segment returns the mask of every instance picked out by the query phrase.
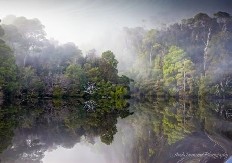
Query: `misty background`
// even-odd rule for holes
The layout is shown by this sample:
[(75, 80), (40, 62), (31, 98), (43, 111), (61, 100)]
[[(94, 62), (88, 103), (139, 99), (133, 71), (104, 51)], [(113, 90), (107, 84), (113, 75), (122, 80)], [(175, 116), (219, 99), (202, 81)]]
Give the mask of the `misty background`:
[(170, 24), (192, 16), (200, 12), (206, 13), (210, 15), (219, 11), (229, 12), (232, 7), (232, 2), (229, 0), (206, 0), (202, 1), (198, 0), (194, 1), (178, 0), (119, 0), (115, 1), (111, 0), (78, 0), (80, 1), (70, 0), (65, 1), (57, 0), (23, 0), (19, 1), (9, 0), (0, 0), (0, 19), (4, 19), (2, 23), (7, 24), (7, 20), (3, 18), (9, 15), (23, 16), (29, 19), (38, 18), (45, 27), (47, 38), (53, 38), (61, 43), (73, 42), (81, 49), (84, 54), (90, 50), (95, 48), (98, 53), (111, 49), (116, 55), (116, 57), (119, 61), (119, 70), (129, 67), (133, 59), (133, 51), (128, 50), (126, 46), (126, 39), (123, 32), (125, 27), (133, 28), (136, 27), (142, 27), (145, 29), (158, 28), (158, 29)]

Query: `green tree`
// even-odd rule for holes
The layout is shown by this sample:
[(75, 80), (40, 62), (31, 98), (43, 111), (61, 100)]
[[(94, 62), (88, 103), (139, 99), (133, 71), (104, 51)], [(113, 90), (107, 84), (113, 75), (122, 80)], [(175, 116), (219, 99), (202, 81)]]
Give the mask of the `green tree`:
[(71, 81), (72, 79), (72, 83), (75, 83), (81, 86), (83, 86), (84, 85), (86, 81), (86, 77), (84, 72), (80, 65), (76, 64), (73, 64), (69, 65), (66, 69), (65, 74)]
[(102, 79), (106, 81), (111, 81), (112, 83), (116, 83), (118, 79), (118, 70), (114, 67), (107, 61), (105, 59), (101, 59), (99, 64), (98, 68), (100, 75), (101, 76), (99, 76), (102, 81)]
[[(169, 92), (171, 96), (180, 95), (185, 94), (187, 89), (189, 89), (189, 91), (193, 92), (193, 81), (194, 67), (192, 61), (187, 58), (187, 54), (181, 49), (180, 48), (175, 46), (171, 46), (168, 53), (164, 58), (163, 75), (164, 73), (164, 83), (165, 89)], [(182, 91), (183, 93), (180, 92)]]
[(187, 59), (185, 59), (182, 61), (177, 63), (176, 66), (178, 68), (178, 72), (176, 76), (178, 91), (179, 89), (179, 95), (183, 96), (188, 95), (193, 95), (195, 90), (194, 85), (195, 87), (194, 77), (195, 73), (195, 69), (194, 65), (191, 60)]
[(110, 51), (105, 51), (107, 52), (103, 52), (101, 58), (103, 59), (108, 63), (114, 68), (117, 69), (118, 62), (115, 58), (115, 57), (114, 53)]
[(83, 70), (80, 65), (76, 64), (72, 64), (70, 65), (66, 68), (65, 73), (64, 73), (67, 78), (68, 78), (69, 82), (68, 86), (67, 84), (68, 91), (69, 96), (76, 96), (80, 95), (80, 91), (83, 90), (84, 90), (84, 86), (86, 85), (87, 80), (85, 72)]
[(16, 90), (18, 86), (17, 78), (17, 74), (18, 70), (16, 65), (15, 62), (15, 58), (12, 51), (11, 50), (1, 39), (0, 41), (0, 78), (0, 86), (3, 91), (5, 95), (9, 95), (16, 91)]

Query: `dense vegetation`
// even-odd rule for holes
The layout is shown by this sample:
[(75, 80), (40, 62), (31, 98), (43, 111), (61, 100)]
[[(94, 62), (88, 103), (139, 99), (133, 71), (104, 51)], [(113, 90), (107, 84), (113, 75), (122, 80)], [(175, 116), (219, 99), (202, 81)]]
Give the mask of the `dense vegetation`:
[(4, 95), (4, 97), (18, 97), (24, 99), (42, 97), (40, 98), (54, 97), (58, 98), (71, 97), (82, 97), (88, 95), (101, 98), (110, 98), (117, 99), (129, 95), (129, 87), (130, 79), (125, 76), (119, 77), (117, 67), (118, 62), (115, 58), (115, 55), (110, 51), (103, 52), (99, 58), (94, 50), (91, 51), (84, 57), (76, 45), (72, 43), (60, 44), (53, 40), (47, 40), (43, 26), (38, 19), (27, 19), (23, 17), (8, 16), (3, 23), (4, 23), (0, 29), (1, 38), (0, 43), (0, 61), (0, 97)]
[(232, 73), (231, 69), (232, 51), (232, 18), (229, 13), (222, 12), (218, 12), (211, 17), (204, 13), (199, 13), (192, 18), (183, 20), (179, 23), (176, 23), (158, 30), (154, 29), (148, 30), (148, 31), (140, 27), (136, 28), (125, 28), (124, 31), (126, 38), (127, 46), (134, 54), (135, 61), (132, 69), (127, 74), (136, 81), (134, 91), (140, 95), (165, 96), (190, 97), (188, 96), (203, 97), (208, 96), (220, 98), (232, 97)]
[[(171, 96), (179, 97), (183, 98), (188, 97), (204, 97), (208, 96), (220, 98), (227, 98), (232, 96), (232, 73), (230, 64), (232, 59), (232, 18), (230, 14), (223, 12), (217, 12), (211, 17), (204, 13), (200, 13), (191, 18), (182, 20), (180, 23), (173, 24), (159, 29), (146, 30), (140, 27), (134, 28), (124, 28), (124, 35), (126, 38), (126, 43), (127, 51), (133, 52), (134, 60), (129, 70), (125, 70), (125, 74), (136, 81), (131, 86), (134, 95), (166, 97)], [(91, 50), (83, 57), (81, 50), (73, 43), (60, 44), (53, 40), (48, 40), (43, 26), (38, 19), (27, 19), (24, 17), (9, 16), (3, 20), (0, 30), (0, 35), (1, 39), (0, 44), (1, 59), (0, 68), (0, 97), (4, 95), (6, 97), (14, 96), (22, 98), (41, 97), (54, 97), (58, 98), (71, 97), (82, 97), (88, 95), (104, 98), (121, 98), (129, 95), (129, 85), (131, 80), (125, 76), (119, 76), (117, 68), (118, 63), (113, 52), (109, 51), (103, 52), (101, 56), (97, 55), (95, 50)]]

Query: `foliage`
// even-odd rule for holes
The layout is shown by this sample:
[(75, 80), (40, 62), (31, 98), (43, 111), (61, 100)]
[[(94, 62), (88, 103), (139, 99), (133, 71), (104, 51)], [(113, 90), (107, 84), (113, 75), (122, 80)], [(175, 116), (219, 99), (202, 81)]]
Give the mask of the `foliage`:
[(12, 51), (11, 50), (4, 42), (1, 42), (3, 40), (0, 40), (0, 60), (1, 60), (0, 65), (0, 87), (2, 91), (3, 91), (5, 95), (9, 95), (13, 93), (17, 90), (18, 84), (17, 79), (17, 75), (18, 69), (16, 64), (15, 63), (15, 58)]
[(101, 58), (103, 59), (108, 63), (114, 68), (116, 69), (117, 67), (118, 62), (115, 58), (115, 54), (114, 56), (113, 52), (109, 51), (105, 51), (107, 52), (103, 52)]
[[(11, 16), (3, 20), (3, 24), (0, 29), (0, 35), (3, 40), (0, 40), (0, 52), (2, 61), (0, 65), (0, 86), (1, 94), (8, 95), (12, 94), (19, 97), (50, 97), (54, 96), (69, 97), (74, 97), (93, 96), (99, 98), (123, 98), (130, 95), (131, 90), (135, 95), (163, 97), (172, 96), (183, 98), (197, 96), (201, 97), (212, 96), (222, 98), (227, 98), (232, 96), (232, 85), (231, 62), (232, 50), (231, 46), (232, 42), (232, 18), (230, 14), (225, 12), (219, 11), (211, 17), (205, 13), (199, 13), (191, 18), (182, 20), (181, 22), (172, 24), (162, 29), (152, 29), (146, 30), (140, 27), (134, 28), (124, 28), (123, 31), (126, 37), (125, 47), (133, 53), (133, 58), (131, 68), (128, 72), (119, 76), (117, 67), (118, 63), (116, 55), (110, 50), (104, 52), (100, 55), (94, 50), (90, 50), (84, 58), (81, 51), (74, 43), (58, 44), (56, 41), (47, 39), (44, 27), (38, 19), (28, 19), (24, 17)], [(135, 83), (131, 84), (132, 80), (130, 78), (134, 79)], [(16, 82), (18, 78), (20, 82)]]
[(88, 83), (93, 83), (89, 85), (95, 86), (92, 90), (98, 90), (94, 95), (95, 97), (104, 98), (123, 98), (124, 96), (129, 94), (129, 85), (131, 80), (125, 76), (119, 77), (117, 68), (118, 62), (116, 59), (115, 54), (111, 51), (107, 51), (102, 53), (101, 57), (96, 56), (96, 51), (89, 51), (85, 58), (82, 53), (74, 43), (59, 44), (53, 40), (46, 39), (46, 34), (44, 30), (44, 27), (38, 19), (28, 19), (24, 17), (9, 16), (3, 20), (3, 28), (0, 28), (2, 38), (10, 47), (6, 46), (3, 40), (0, 40), (0, 58), (2, 62), (0, 64), (0, 89), (2, 94), (15, 96), (28, 99), (37, 97), (44, 98), (57, 97), (61, 98), (70, 97), (81, 97), (88, 96), (94, 93), (93, 91), (89, 95), (89, 87)]
[[(128, 71), (127, 75), (136, 80), (132, 91), (136, 92), (136, 95), (151, 96), (174, 96), (183, 98), (193, 96), (202, 96), (200, 97), (212, 96), (220, 98), (227, 98), (232, 96), (231, 77), (231, 69), (230, 71), (232, 49), (231, 48), (232, 18), (229, 13), (219, 11), (212, 17), (204, 13), (199, 13), (191, 18), (182, 20), (181, 23), (174, 23), (165, 28), (158, 30), (154, 29), (146, 30), (145, 29), (143, 35), (136, 39), (128, 34), (127, 38), (133, 42), (140, 41), (141, 46), (132, 47), (137, 50), (134, 52), (135, 60), (131, 70)], [(134, 31), (136, 29), (126, 29), (127, 33)], [(132, 42), (130, 46), (134, 46)]]

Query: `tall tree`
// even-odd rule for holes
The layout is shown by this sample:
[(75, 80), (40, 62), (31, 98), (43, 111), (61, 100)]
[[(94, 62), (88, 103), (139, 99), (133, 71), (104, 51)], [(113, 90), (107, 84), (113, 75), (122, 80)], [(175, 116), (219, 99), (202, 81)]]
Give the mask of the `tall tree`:
[(107, 52), (103, 52), (101, 58), (111, 65), (112, 67), (116, 69), (118, 64), (118, 62), (115, 58), (115, 57), (114, 53), (110, 51), (105, 51)]
[[(0, 77), (0, 92), (1, 90), (3, 91), (5, 95), (9, 95), (15, 91), (17, 91), (16, 90), (18, 86), (17, 78), (17, 74), (18, 70), (15, 62), (15, 58), (11, 49), (6, 45), (4, 41), (0, 39)], [(1, 33), (1, 25), (0, 28), (0, 34), (2, 35), (4, 34), (3, 30)]]
[[(36, 54), (40, 52), (42, 47), (44, 46), (42, 41), (45, 39), (46, 34), (44, 30), (44, 27), (38, 19), (28, 19), (24, 17), (9, 16), (4, 19), (3, 20), (3, 24), (11, 24), (11, 26), (5, 26), (7, 30), (6, 37), (6, 41), (12, 41), (7, 39), (12, 39), (10, 31), (14, 30), (15, 32), (13, 33), (20, 33), (21, 39), (13, 44), (14, 48), (14, 50), (19, 52), (15, 54), (21, 55), (22, 59), (21, 63), (19, 64), (25, 67), (26, 65), (27, 60), (30, 55), (32, 55)], [(16, 29), (12, 29), (12, 25), (16, 27)]]
[[(185, 95), (187, 86), (185, 85), (188, 84), (190, 84), (190, 80), (194, 80), (192, 79), (193, 77), (192, 72), (194, 68), (193, 67), (193, 63), (188, 59), (186, 54), (183, 50), (178, 47), (174, 46), (171, 46), (168, 53), (164, 58), (164, 64), (163, 68), (164, 80), (164, 85), (167, 90), (170, 94), (171, 95), (177, 95), (177, 93), (181, 93), (182, 90)], [(189, 85), (189, 90), (191, 86)]]

